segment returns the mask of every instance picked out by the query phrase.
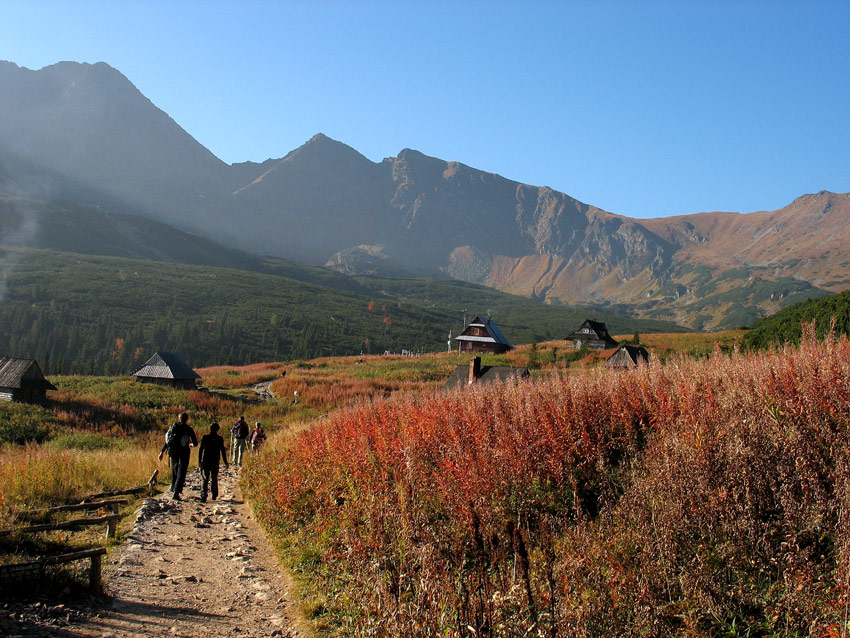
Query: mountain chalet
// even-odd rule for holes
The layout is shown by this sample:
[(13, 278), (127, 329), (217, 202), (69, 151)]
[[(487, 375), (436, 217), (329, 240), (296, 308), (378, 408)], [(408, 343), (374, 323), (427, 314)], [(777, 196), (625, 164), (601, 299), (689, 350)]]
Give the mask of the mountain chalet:
[(618, 342), (611, 337), (605, 323), (587, 319), (579, 329), (566, 337), (567, 343), (572, 342), (574, 348), (579, 349), (583, 347), (602, 350), (612, 348), (617, 346)]
[(477, 315), (455, 339), (458, 344), (458, 352), (482, 352), (492, 354), (500, 354), (516, 348), (506, 339), (492, 319), (482, 319)]
[(37, 362), (31, 359), (22, 359), (10, 357), (0, 357), (0, 401), (42, 402), (46, 400), (46, 391), (51, 390), (58, 390), (53, 384), (46, 380)]

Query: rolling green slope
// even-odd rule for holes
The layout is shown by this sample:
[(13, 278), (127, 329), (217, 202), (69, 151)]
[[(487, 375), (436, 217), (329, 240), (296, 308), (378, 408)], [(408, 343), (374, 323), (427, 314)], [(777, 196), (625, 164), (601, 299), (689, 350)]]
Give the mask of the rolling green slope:
[[(468, 316), (491, 309), (508, 338), (517, 343), (564, 337), (586, 317), (587, 311), (544, 305), (528, 299), (449, 280), (352, 280), (330, 273), (326, 281), (336, 287), (296, 280), (302, 267), (290, 262), (268, 261), (262, 266), (267, 272), (117, 258), (21, 248), (0, 250), (0, 275), (5, 292), (0, 309), (0, 352), (13, 356), (37, 358), (48, 372), (127, 373), (157, 350), (177, 350), (194, 366), (222, 363), (242, 363), (391, 350), (436, 351), (445, 349), (449, 328), (457, 335), (465, 308)], [(616, 318), (610, 323), (616, 331), (670, 331), (670, 324)], [(319, 281), (325, 276), (322, 270), (304, 266), (305, 276)], [(356, 289), (357, 293), (341, 289), (344, 284)]]
[(752, 325), (750, 331), (744, 336), (744, 345), (752, 348), (761, 349), (785, 343), (796, 344), (800, 342), (803, 322), (816, 321), (817, 336), (822, 336), (830, 330), (834, 318), (835, 320), (835, 335), (850, 335), (850, 290), (827, 297), (810, 300), (793, 305)]

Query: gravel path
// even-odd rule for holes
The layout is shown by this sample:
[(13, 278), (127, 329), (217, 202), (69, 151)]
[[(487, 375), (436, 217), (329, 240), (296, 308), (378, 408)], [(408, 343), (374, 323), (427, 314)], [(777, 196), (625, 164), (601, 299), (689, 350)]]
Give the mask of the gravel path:
[(122, 547), (118, 561), (105, 568), (105, 600), (95, 602), (84, 615), (48, 627), (36, 622), (3, 627), (11, 634), (34, 636), (121, 638), (153, 636), (171, 636), (188, 638), (306, 636), (296, 625), (289, 611), (289, 585), (270, 547), (239, 492), (237, 473), (221, 468), (219, 501), (199, 502), (200, 477), (194, 470), (190, 472), (181, 502), (171, 500), (169, 493), (145, 500), (139, 511), (133, 531)]

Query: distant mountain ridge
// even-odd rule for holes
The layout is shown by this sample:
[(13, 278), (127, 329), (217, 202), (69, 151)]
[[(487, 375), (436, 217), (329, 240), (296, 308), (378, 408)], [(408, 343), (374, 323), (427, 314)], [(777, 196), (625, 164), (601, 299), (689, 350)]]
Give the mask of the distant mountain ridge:
[(373, 162), (346, 145), (319, 134), (282, 158), (228, 165), (218, 159), (142, 95), (122, 74), (102, 62), (93, 65), (62, 62), (36, 72), (0, 61), (0, 192), (26, 199), (61, 198), (76, 205), (105, 208), (154, 219), (251, 254), (278, 256), (354, 274), (365, 272), (393, 276), (444, 275), (555, 303), (591, 305), (643, 317), (670, 320), (703, 329), (740, 326), (793, 302), (850, 288), (850, 195), (823, 192), (802, 197), (779, 211), (746, 214), (710, 213), (644, 220), (612, 214), (547, 187), (532, 186), (405, 148), (395, 157)]

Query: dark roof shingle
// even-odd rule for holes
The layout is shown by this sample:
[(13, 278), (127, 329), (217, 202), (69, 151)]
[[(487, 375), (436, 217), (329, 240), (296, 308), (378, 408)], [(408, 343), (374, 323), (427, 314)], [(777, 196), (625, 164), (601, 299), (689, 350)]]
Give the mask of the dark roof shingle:
[(31, 359), (21, 359), (10, 357), (0, 357), (0, 387), (15, 389), (46, 390), (57, 390), (54, 385), (45, 379), (36, 361)]
[(133, 376), (140, 377), (181, 380), (194, 379), (199, 379), (201, 378), (182, 358), (179, 354), (172, 352), (156, 352), (149, 360), (133, 373)]

